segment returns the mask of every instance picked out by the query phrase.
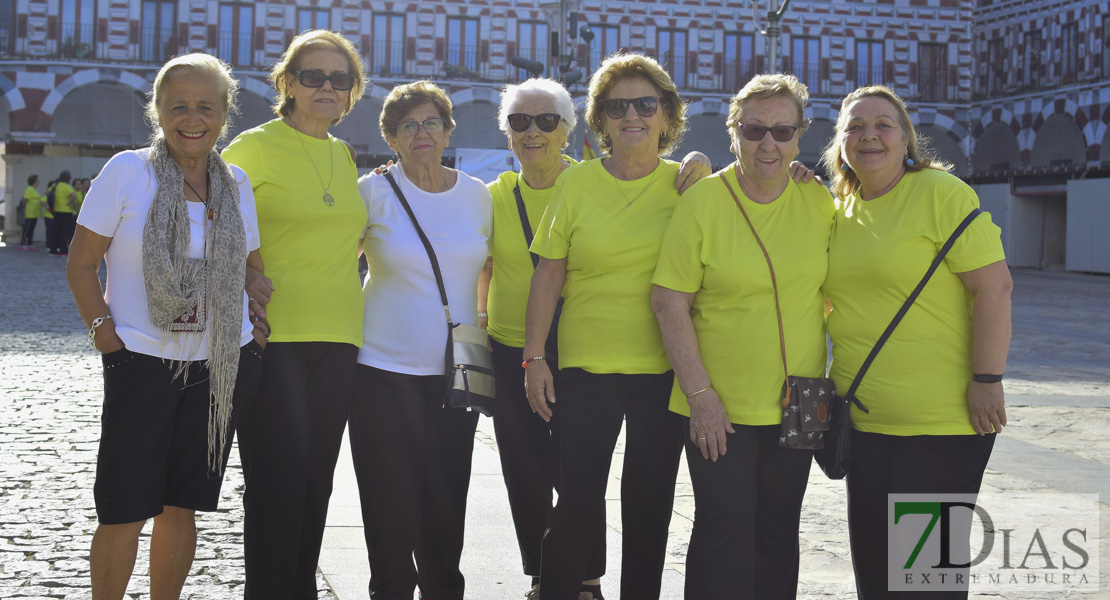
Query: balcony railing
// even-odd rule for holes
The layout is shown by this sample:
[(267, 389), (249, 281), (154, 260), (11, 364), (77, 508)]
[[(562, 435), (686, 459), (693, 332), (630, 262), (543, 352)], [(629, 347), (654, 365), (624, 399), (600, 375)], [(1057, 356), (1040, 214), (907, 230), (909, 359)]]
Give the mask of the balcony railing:
[(728, 91), (734, 93), (743, 87), (754, 76), (755, 66), (755, 61), (750, 59), (736, 59), (734, 60), (725, 62), (723, 77), (723, 88)]
[(167, 61), (170, 57), (180, 53), (179, 44), (172, 28), (142, 28), (141, 33), (140, 55), (139, 60), (145, 62), (154, 62), (161, 63)]
[(478, 77), (478, 49), (476, 45), (447, 44), (446, 49), (446, 54), (444, 60), (444, 71), (451, 71), (448, 75), (454, 78), (461, 78), (472, 79)]
[(880, 67), (867, 67), (861, 66), (856, 68), (854, 73), (855, 77), (854, 88), (865, 86), (874, 85), (883, 85), (883, 69)]
[(240, 66), (249, 66), (252, 62), (252, 35), (248, 33), (220, 32), (218, 39), (218, 56), (223, 60), (233, 65)]
[(820, 95), (826, 93), (820, 74), (820, 65), (815, 63), (795, 62), (790, 67), (789, 72), (797, 77), (799, 81), (805, 85), (811, 95)]
[(95, 58), (94, 25), (82, 25), (74, 23), (61, 23), (60, 34), (57, 47), (57, 53), (60, 58), (82, 59)]
[(372, 46), (372, 53), (369, 59), (372, 75), (387, 76), (398, 76), (404, 73), (404, 42), (375, 41)]

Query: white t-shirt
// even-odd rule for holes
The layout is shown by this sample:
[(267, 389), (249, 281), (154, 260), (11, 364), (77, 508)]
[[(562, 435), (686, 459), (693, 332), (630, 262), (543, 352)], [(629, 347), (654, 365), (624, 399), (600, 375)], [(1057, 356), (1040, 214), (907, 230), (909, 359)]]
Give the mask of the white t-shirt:
[[(161, 341), (162, 331), (150, 321), (141, 257), (143, 232), (157, 188), (153, 167), (147, 160), (149, 148), (135, 151), (123, 151), (112, 157), (94, 181), (85, 199), (77, 222), (95, 233), (112, 239), (105, 255), (107, 274), (105, 298), (111, 313), (116, 332), (129, 350), (142, 354), (180, 360), (207, 360), (207, 332), (174, 332), (174, 343), (163, 345)], [(246, 174), (240, 168), (232, 166), (232, 171), (238, 185), (248, 252), (259, 248), (259, 237), (253, 192)], [(204, 258), (204, 205), (199, 202), (189, 202), (190, 225), (190, 258)], [(252, 326), (248, 319), (247, 296), (244, 290), (241, 345), (250, 342)], [(182, 356), (190, 348), (198, 349), (192, 356)]]
[[(447, 323), (436, 281), (428, 255), (411, 221), (386, 178), (380, 175), (366, 175), (359, 180), (359, 189), (369, 214), (363, 245), (369, 266), (369, 274), (363, 288), (364, 304), (363, 344), (358, 357), (358, 363), (393, 372), (417, 375), (438, 375), (444, 373), (444, 355), (447, 338)], [(421, 190), (408, 180), (399, 164), (390, 169), (434, 249), (440, 266), (453, 320), (457, 323), (477, 325), (477, 282), (489, 252), (489, 240), (492, 230), (492, 203), (490, 193), (482, 181), (458, 171), (456, 184), (446, 192), (430, 193)]]

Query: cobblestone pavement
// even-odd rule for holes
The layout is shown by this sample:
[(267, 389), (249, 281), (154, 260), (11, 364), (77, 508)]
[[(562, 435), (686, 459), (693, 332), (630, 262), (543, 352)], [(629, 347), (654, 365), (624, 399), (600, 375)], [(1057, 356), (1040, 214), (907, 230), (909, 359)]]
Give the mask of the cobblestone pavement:
[[(90, 597), (88, 551), (97, 522), (92, 495), (98, 439), (102, 384), (100, 360), (87, 343), (85, 332), (64, 278), (65, 260), (41, 252), (24, 252), (10, 246), (0, 248), (0, 598), (80, 599)], [(243, 478), (237, 450), (231, 454), (218, 512), (198, 514), (198, 549), (181, 598), (190, 599), (227, 599), (243, 597), (242, 504)], [(140, 539), (140, 550), (127, 598), (149, 598), (148, 555), (150, 523)], [(335, 598), (322, 576), (318, 575), (319, 598)]]
[[(88, 548), (96, 522), (91, 495), (97, 443), (101, 388), (99, 359), (84, 341), (84, 331), (64, 280), (64, 260), (39, 253), (24, 252), (0, 246), (0, 575), (0, 598), (88, 598)], [(1010, 426), (1005, 430), (1006, 452), (1021, 450), (1018, 460), (991, 462), (983, 489), (1002, 492), (1053, 489), (1071, 492), (1096, 490), (1110, 481), (1110, 317), (1110, 277), (1018, 270), (1014, 272), (1014, 334), (1007, 383)], [(844, 513), (843, 483), (825, 480), (814, 468), (802, 515), (802, 569), (799, 598), (854, 598)], [(242, 478), (237, 452), (232, 453), (220, 511), (200, 516), (198, 553), (183, 598), (240, 598), (242, 594), (241, 504)], [(683, 572), (686, 546), (693, 517), (693, 498), (685, 472), (678, 486), (668, 563)], [(1106, 467), (1082, 474), (1024, 468), (1021, 457), (1039, 452), (1063, 465), (1075, 460)], [(145, 545), (148, 527), (128, 594), (132, 598), (147, 597)], [(1101, 497), (1101, 540), (1110, 539), (1110, 493)], [(610, 485), (609, 525), (620, 530), (618, 496), (619, 485)], [(1109, 574), (1110, 548), (1102, 541), (1100, 563)], [(1037, 595), (973, 594), (977, 598), (1033, 598)], [(1070, 598), (1110, 598), (1110, 591), (1090, 594), (1066, 594)], [(322, 576), (318, 578), (321, 598), (335, 598)], [(480, 430), (479, 442), (494, 446), (493, 437)], [(605, 591), (615, 599), (616, 582), (609, 582)]]

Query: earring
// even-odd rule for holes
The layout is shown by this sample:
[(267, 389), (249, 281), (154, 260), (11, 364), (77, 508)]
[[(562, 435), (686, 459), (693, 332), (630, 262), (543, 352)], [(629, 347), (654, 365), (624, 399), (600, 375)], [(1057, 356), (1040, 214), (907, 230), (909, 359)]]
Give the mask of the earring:
[(847, 172), (851, 169), (847, 163), (842, 163), (840, 166), (841, 171), (843, 172)]
[(915, 161), (907, 155), (904, 162), (906, 167), (912, 167), (915, 165)]

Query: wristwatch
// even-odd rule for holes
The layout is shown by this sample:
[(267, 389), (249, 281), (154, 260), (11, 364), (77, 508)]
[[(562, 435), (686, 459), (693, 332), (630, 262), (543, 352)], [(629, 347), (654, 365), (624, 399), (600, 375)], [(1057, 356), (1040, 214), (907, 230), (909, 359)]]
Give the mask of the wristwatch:
[(105, 316), (94, 318), (89, 328), (88, 335), (88, 339), (91, 346), (96, 349), (95, 341), (96, 329), (102, 325), (108, 320), (112, 318), (110, 314)]
[(997, 383), (1002, 381), (1004, 376), (1003, 374), (973, 374), (973, 381), (981, 383)]

